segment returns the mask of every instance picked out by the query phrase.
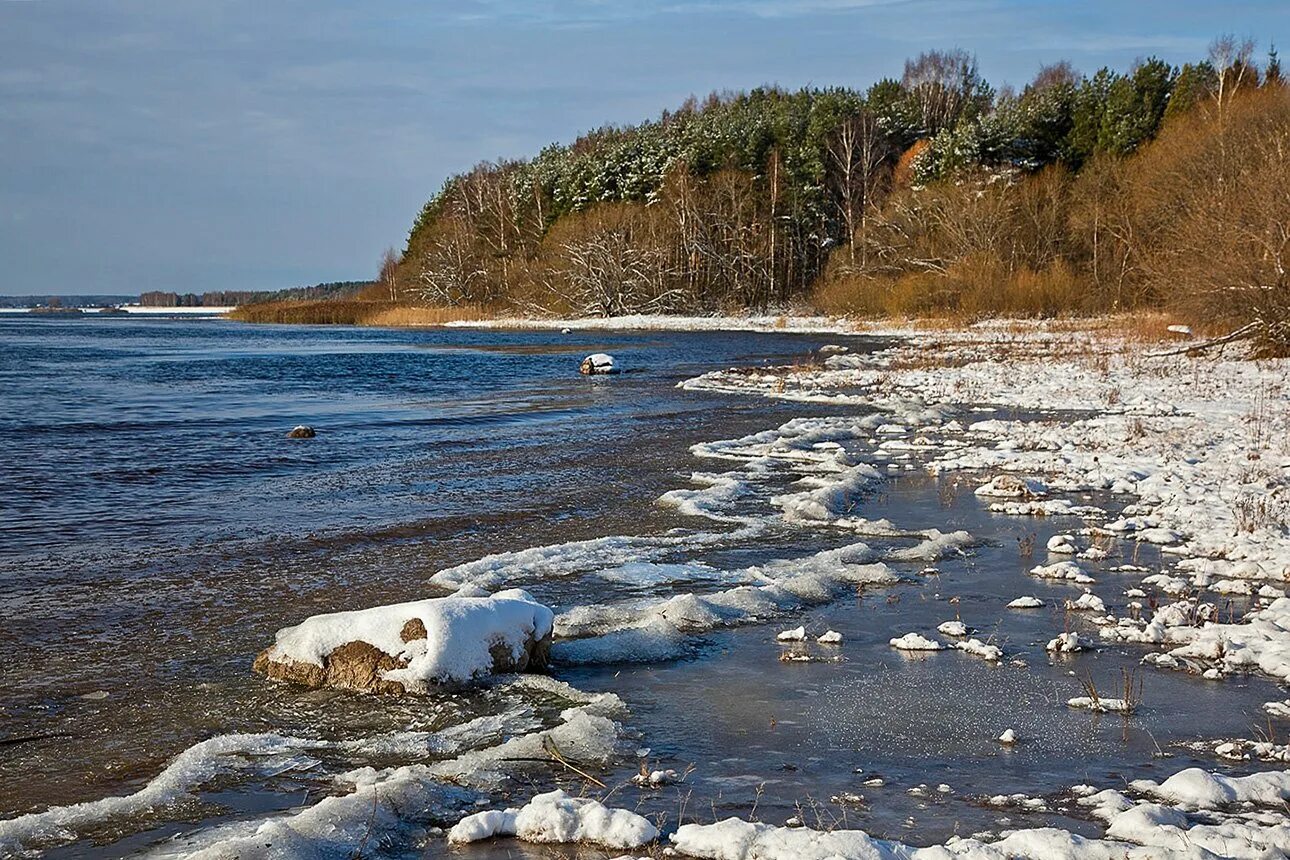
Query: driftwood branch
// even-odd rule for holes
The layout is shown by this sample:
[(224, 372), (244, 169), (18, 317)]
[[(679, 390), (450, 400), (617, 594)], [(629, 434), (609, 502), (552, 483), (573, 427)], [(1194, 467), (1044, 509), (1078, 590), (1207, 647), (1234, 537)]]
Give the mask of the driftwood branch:
[(1200, 352), (1217, 346), (1252, 337), (1260, 325), (1256, 322), (1251, 322), (1226, 335), (1213, 339), (1168, 350), (1155, 351), (1146, 353), (1147, 357), (1162, 357)]
[(606, 788), (605, 783), (570, 763), (559, 751), (553, 742), (548, 739), (544, 739), (544, 750), (549, 754), (551, 758), (531, 757), (508, 757), (498, 760), (508, 762), (527, 762), (549, 764), (558, 764), (601, 788)]

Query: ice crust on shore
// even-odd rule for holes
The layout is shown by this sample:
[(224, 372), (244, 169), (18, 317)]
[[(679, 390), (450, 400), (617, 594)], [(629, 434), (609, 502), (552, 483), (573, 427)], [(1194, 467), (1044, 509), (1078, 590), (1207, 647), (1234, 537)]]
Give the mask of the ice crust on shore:
[[(1098, 490), (1137, 497), (1126, 515), (1103, 525), (1110, 534), (1167, 546), (1179, 562), (1202, 561), (1215, 579), (1290, 579), (1290, 535), (1277, 524), (1276, 511), (1286, 511), (1290, 496), (1285, 467), (1290, 451), (1266, 441), (1290, 438), (1290, 411), (1280, 407), (1290, 401), (1290, 361), (1255, 362), (1226, 358), (1142, 357), (1140, 348), (1109, 333), (1035, 324), (1022, 331), (1002, 323), (986, 323), (953, 332), (875, 331), (909, 337), (907, 343), (876, 353), (829, 356), (824, 367), (760, 373), (712, 372), (683, 384), (692, 389), (861, 406), (903, 412), (905, 427), (929, 427), (942, 422), (911, 420), (909, 404), (947, 414), (964, 404), (990, 404), (1000, 409), (1072, 413), (1065, 417), (990, 418), (972, 423), (931, 452), (930, 471), (999, 469), (1009, 479), (989, 478), (986, 487), (1002, 482), (1003, 512), (1028, 513), (1028, 506), (1059, 502), (1048, 514), (1073, 513), (1098, 517), (1098, 507), (1048, 499), (1025, 500), (1024, 482), (1042, 474), (1046, 493)], [(1251, 517), (1250, 498), (1262, 498), (1263, 517)]]
[(287, 814), (236, 822), (203, 832), (186, 844), (167, 843), (158, 856), (182, 856), (202, 860), (297, 858), (303, 860), (352, 858), (356, 844), (367, 843), (370, 856), (405, 856), (408, 845), (423, 839), (425, 826), (436, 821), (456, 820), (478, 795), (472, 789), (496, 787), (509, 772), (529, 761), (549, 758), (548, 750), (555, 747), (565, 759), (583, 767), (604, 766), (617, 756), (620, 727), (612, 718), (624, 714), (622, 702), (612, 694), (587, 695), (553, 679), (537, 676), (514, 682), (518, 685), (581, 701), (562, 712), (558, 725), (514, 737), (493, 746), (470, 750), (444, 761), (382, 769), (366, 767), (345, 774), (342, 782), (352, 787), (350, 793), (329, 797)]
[(748, 584), (706, 594), (682, 593), (666, 598), (650, 598), (628, 603), (582, 605), (561, 613), (555, 620), (556, 641), (551, 654), (558, 663), (634, 662), (667, 659), (687, 653), (695, 635), (723, 627), (737, 626), (776, 618), (811, 605), (825, 603), (844, 591), (860, 586), (890, 585), (900, 577), (885, 564), (874, 560), (878, 554), (862, 542), (796, 559), (781, 560), (743, 570), (735, 578)]
[(700, 533), (634, 537), (628, 536), (613, 536), (534, 547), (521, 550), (494, 554), (438, 571), (429, 580), (436, 585), (454, 591), (469, 589), (474, 593), (485, 593), (517, 581), (536, 579), (556, 579), (612, 569), (628, 564), (652, 561), (686, 546), (702, 546), (720, 538), (716, 534)]
[(230, 770), (255, 769), (258, 759), (281, 764), (282, 758), (324, 746), (323, 742), (283, 736), (273, 733), (220, 735), (193, 745), (172, 759), (165, 769), (139, 790), (131, 794), (57, 807), (0, 821), (0, 855), (11, 851), (16, 855), (25, 844), (32, 842), (65, 841), (74, 837), (76, 829), (119, 818), (145, 813), (182, 800), (202, 785)]
[[(940, 846), (916, 847), (894, 840), (876, 838), (861, 830), (839, 829), (824, 831), (803, 827), (789, 828), (731, 818), (712, 824), (682, 824), (670, 838), (677, 853), (705, 860), (970, 860), (1206, 860), (1222, 857), (1255, 859), (1282, 856), (1290, 847), (1290, 821), (1283, 804), (1290, 795), (1290, 773), (1277, 771), (1232, 778), (1193, 768), (1174, 774), (1161, 784), (1143, 780), (1129, 786), (1136, 799), (1116, 790), (1079, 786), (1071, 790), (1077, 803), (1106, 824), (1103, 838), (1086, 837), (1053, 827), (1013, 830), (995, 841), (955, 837)], [(1254, 810), (1230, 810), (1237, 803), (1253, 804)]]
[(352, 793), (330, 797), (287, 815), (231, 823), (199, 833), (190, 843), (166, 843), (153, 855), (213, 858), (235, 857), (352, 857), (354, 844), (369, 829), (398, 840), (415, 834), (423, 818), (447, 818), (475, 798), (460, 786), (492, 786), (517, 764), (508, 762), (546, 756), (547, 744), (554, 744), (566, 758), (586, 766), (602, 765), (615, 758), (620, 730), (615, 720), (627, 714), (623, 702), (613, 693), (587, 693), (547, 676), (514, 676), (497, 680), (500, 687), (558, 697), (571, 703), (553, 727), (541, 728), (529, 708), (516, 708), (431, 732), (399, 732), (342, 742), (264, 734), (220, 735), (187, 748), (143, 788), (133, 794), (53, 808), (0, 822), (0, 855), (17, 854), (31, 846), (70, 841), (81, 830), (108, 822), (146, 814), (188, 799), (199, 789), (228, 772), (277, 773), (287, 768), (317, 765), (307, 752), (332, 748), (366, 755), (456, 756), (442, 761), (378, 770), (368, 767), (345, 774), (341, 782), (354, 787)]

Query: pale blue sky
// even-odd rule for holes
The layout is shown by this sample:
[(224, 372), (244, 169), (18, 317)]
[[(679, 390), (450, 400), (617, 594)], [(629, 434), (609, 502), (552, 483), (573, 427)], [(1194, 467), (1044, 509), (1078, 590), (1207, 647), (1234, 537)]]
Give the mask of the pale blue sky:
[(995, 0), (583, 0), (424, 2), (107, 0), (0, 0), (0, 294), (278, 288), (327, 280), (370, 277), (385, 246), (402, 247), (411, 218), (447, 175), (485, 159), (522, 156), (600, 124), (638, 121), (680, 103), (688, 94), (769, 84), (862, 86), (900, 71), (905, 58), (926, 49), (961, 47), (976, 53), (991, 82), (1023, 84), (1042, 63), (1066, 58), (1084, 72), (1153, 54), (1176, 63), (1202, 56), (1211, 37), (1222, 32), (1290, 43), (1290, 1), (1174, 2)]

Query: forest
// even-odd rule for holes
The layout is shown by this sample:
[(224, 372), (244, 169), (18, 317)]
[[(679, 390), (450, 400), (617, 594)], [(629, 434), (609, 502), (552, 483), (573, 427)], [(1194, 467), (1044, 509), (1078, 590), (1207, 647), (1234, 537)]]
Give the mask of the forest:
[(418, 214), (402, 254), (387, 252), (375, 292), (384, 300), (531, 314), (715, 313), (775, 308), (858, 315), (1050, 316), (1162, 308), (1251, 336), (1265, 354), (1290, 352), (1290, 184), (1290, 97), (1274, 47), (1261, 56), (1252, 41), (1220, 36), (1202, 59), (1176, 67), (1151, 57), (1122, 72), (1104, 68), (1087, 77), (1065, 62), (1045, 66), (1019, 91), (986, 82), (973, 56), (961, 50), (927, 52), (906, 62), (901, 77), (881, 80), (866, 89), (766, 87), (696, 99), (639, 126), (598, 128), (567, 145), (550, 145), (530, 160), (487, 162), (449, 179)]

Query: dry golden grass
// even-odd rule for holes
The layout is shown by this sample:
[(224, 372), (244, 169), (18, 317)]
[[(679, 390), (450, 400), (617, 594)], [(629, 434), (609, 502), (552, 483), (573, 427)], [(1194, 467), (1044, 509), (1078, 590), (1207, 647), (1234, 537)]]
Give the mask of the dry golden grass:
[(1062, 314), (1083, 315), (1097, 313), (1100, 309), (1090, 299), (1092, 292), (1065, 262), (1058, 261), (1039, 272), (1025, 267), (1009, 271), (998, 259), (986, 254), (975, 254), (951, 264), (944, 273), (912, 272), (896, 277), (837, 276), (824, 278), (812, 295), (813, 305), (823, 313), (889, 317), (942, 318), (965, 322), (994, 317), (1039, 318)]
[(396, 327), (429, 326), (442, 325), (449, 322), (490, 318), (495, 316), (495, 312), (483, 306), (435, 307), (397, 305), (372, 313), (364, 318), (362, 325)]
[(495, 314), (483, 306), (445, 307), (427, 307), (387, 301), (341, 300), (321, 301), (292, 301), (259, 303), (241, 306), (229, 314), (230, 318), (247, 322), (289, 324), (331, 324), (392, 327), (432, 326), (454, 321), (487, 318)]

